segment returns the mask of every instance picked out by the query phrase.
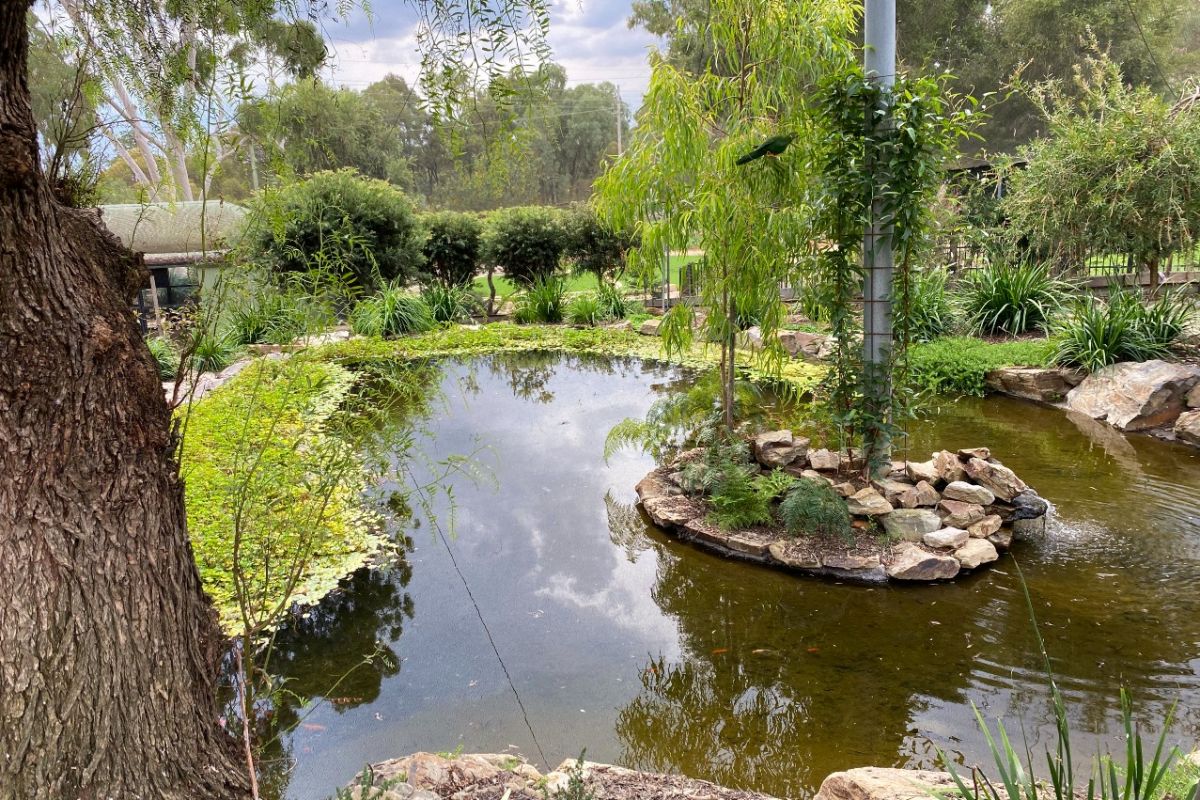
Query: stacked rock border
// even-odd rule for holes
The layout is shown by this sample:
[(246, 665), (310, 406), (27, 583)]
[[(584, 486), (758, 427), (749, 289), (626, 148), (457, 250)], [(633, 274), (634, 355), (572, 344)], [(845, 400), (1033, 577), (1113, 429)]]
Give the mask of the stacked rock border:
[(723, 530), (708, 520), (709, 507), (702, 497), (687, 494), (681, 486), (681, 466), (700, 454), (694, 450), (680, 454), (673, 462), (651, 471), (636, 487), (640, 506), (655, 525), (674, 536), (722, 554), (806, 574), (871, 583), (949, 580), (997, 561), (1017, 536), (1033, 537), (1044, 533), (1049, 505), (984, 447), (936, 452), (925, 462), (892, 462), (888, 476), (868, 482), (858, 473), (855, 454), (810, 448), (810, 441), (783, 430), (758, 434), (751, 441), (753, 456), (763, 470), (779, 470), (798, 478), (827, 482), (844, 498), (857, 530), (880, 529), (886, 536), (857, 536), (853, 544), (836, 537), (791, 535), (780, 527), (757, 526), (746, 530)]

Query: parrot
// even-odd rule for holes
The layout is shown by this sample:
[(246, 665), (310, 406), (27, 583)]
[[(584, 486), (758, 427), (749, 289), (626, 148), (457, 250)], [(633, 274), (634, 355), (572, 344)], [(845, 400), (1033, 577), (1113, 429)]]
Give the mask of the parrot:
[(768, 139), (754, 149), (737, 160), (736, 164), (740, 166), (766, 156), (778, 156), (783, 153), (796, 137), (793, 133), (774, 136)]

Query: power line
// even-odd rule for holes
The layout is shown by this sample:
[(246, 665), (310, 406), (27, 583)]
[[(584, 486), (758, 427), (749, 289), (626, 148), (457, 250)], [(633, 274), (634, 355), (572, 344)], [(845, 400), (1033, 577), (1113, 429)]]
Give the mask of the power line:
[(1152, 63), (1167, 89), (1178, 98), (1180, 95), (1174, 88), (1161, 66), (1153, 49), (1150, 44), (1132, 4), (1130, 0), (1125, 0), (1126, 6), (1143, 42)]

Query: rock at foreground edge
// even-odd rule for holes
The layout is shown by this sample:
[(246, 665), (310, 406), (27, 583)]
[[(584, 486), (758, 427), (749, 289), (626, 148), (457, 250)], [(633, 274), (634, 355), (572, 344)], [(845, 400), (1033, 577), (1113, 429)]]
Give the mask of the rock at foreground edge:
[(895, 549), (893, 561), (887, 568), (887, 575), (895, 580), (908, 581), (922, 581), (945, 580), (953, 578), (961, 571), (959, 561), (951, 555), (943, 555), (931, 553), (912, 543), (898, 545)]
[(1067, 408), (1104, 421), (1122, 430), (1139, 431), (1170, 424), (1186, 409), (1186, 397), (1200, 381), (1200, 367), (1153, 360), (1141, 363), (1125, 362), (1106, 367), (1090, 375), (1067, 395)]
[(831, 774), (823, 782), (814, 800), (927, 800), (940, 796), (958, 795), (953, 779), (946, 773), (921, 770), (909, 770), (892, 768), (866, 767)]

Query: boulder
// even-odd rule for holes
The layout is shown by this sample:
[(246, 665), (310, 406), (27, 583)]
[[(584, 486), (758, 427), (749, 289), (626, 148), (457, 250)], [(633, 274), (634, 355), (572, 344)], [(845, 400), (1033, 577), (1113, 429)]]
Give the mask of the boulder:
[(866, 487), (847, 497), (847, 505), (851, 515), (864, 516), (878, 516), (893, 513), (893, 506), (886, 500), (873, 488)]
[(933, 455), (933, 464), (939, 480), (946, 483), (965, 480), (966, 474), (964, 468), (957, 454), (943, 450)]
[(1049, 505), (1046, 501), (1031, 490), (1026, 489), (1012, 498), (1011, 503), (1013, 508), (1012, 519), (1030, 519), (1044, 516), (1049, 511)]
[(1013, 538), (1013, 532), (1011, 528), (1001, 528), (986, 538), (999, 551), (1007, 551), (1011, 546)]
[(955, 577), (960, 570), (959, 562), (954, 556), (931, 553), (914, 543), (903, 543), (894, 548), (892, 562), (887, 568), (887, 575), (895, 580), (918, 581), (944, 580)]
[(966, 462), (964, 468), (965, 472), (974, 482), (991, 490), (996, 497), (1005, 500), (1011, 500), (1029, 487), (1022, 481), (1009, 469), (996, 460), (987, 461), (977, 458), (972, 458)]
[(991, 514), (967, 527), (968, 532), (971, 538), (988, 538), (1001, 529), (1002, 525), (1002, 520), (999, 515)]
[(809, 439), (803, 438), (794, 439), (790, 430), (778, 430), (758, 434), (753, 439), (753, 450), (755, 457), (762, 465), (772, 468), (779, 468), (793, 464), (801, 460), (808, 454)]
[(913, 485), (907, 482), (888, 478), (880, 481), (873, 482), (873, 485), (893, 507), (902, 505), (900, 499), (908, 490), (915, 489)]
[(974, 569), (984, 564), (992, 562), (998, 559), (998, 553), (994, 545), (986, 539), (979, 539), (971, 538), (953, 554), (963, 569)]
[(821, 560), (824, 567), (837, 570), (850, 571), (869, 570), (881, 566), (880, 557), (876, 554), (866, 554), (845, 553), (824, 556)]
[(936, 484), (940, 478), (940, 472), (935, 466), (934, 460), (923, 462), (908, 462), (906, 465), (906, 473), (910, 480), (916, 483), (925, 482), (931, 485)]
[(1175, 437), (1179, 440), (1194, 445), (1200, 446), (1200, 411), (1190, 411), (1180, 415), (1176, 421), (1174, 428)]
[(937, 506), (944, 514), (943, 521), (945, 526), (965, 529), (984, 518), (985, 514), (983, 506), (977, 504), (954, 500), (943, 499)]
[(694, 502), (685, 496), (657, 496), (648, 498), (642, 501), (642, 506), (655, 525), (661, 528), (668, 528), (681, 527), (691, 520), (701, 515)]
[(1014, 519), (1011, 524), (1011, 530), (1014, 537), (1018, 537), (1029, 539), (1040, 537), (1044, 535), (1046, 526), (1046, 516), (1040, 516), (1038, 517), (1023, 519)]
[(1194, 409), (1200, 408), (1200, 383), (1198, 383), (1189, 393), (1186, 398), (1186, 407)]
[(746, 329), (737, 335), (737, 342), (739, 346), (746, 349), (755, 350), (761, 349), (762, 345), (762, 333), (759, 326), (753, 326)]
[(639, 328), (638, 332), (643, 335), (650, 336), (655, 336), (659, 335), (659, 329), (662, 323), (662, 318), (651, 318), (644, 321)]
[(1071, 390), (1082, 381), (1083, 375), (1073, 370), (1061, 368), (1039, 368), (1011, 367), (988, 372), (985, 377), (985, 384), (989, 390), (1021, 398), (1047, 403), (1058, 403), (1063, 401)]
[(937, 549), (945, 549), (950, 548), (957, 549), (963, 546), (970, 537), (966, 530), (952, 527), (947, 527), (924, 535), (921, 540), (926, 546)]
[(940, 517), (932, 511), (921, 509), (898, 509), (880, 518), (881, 523), (888, 535), (893, 538), (905, 541), (920, 541), (924, 535), (938, 530), (944, 527)]
[(781, 345), (788, 353), (792, 357), (804, 356), (817, 357), (821, 351), (828, 337), (816, 333), (794, 330), (779, 330), (776, 335)]
[(771, 543), (768, 547), (769, 555), (778, 562), (793, 569), (817, 570), (821, 568), (822, 562), (816, 554), (800, 546), (796, 543), (785, 539), (781, 539)]
[(642, 479), (636, 486), (635, 490), (639, 498), (643, 501), (653, 498), (676, 496), (683, 494), (682, 490), (677, 484), (659, 470), (655, 470)]
[(950, 797), (956, 793), (956, 786), (951, 776), (945, 773), (922, 770), (911, 770), (892, 768), (866, 767), (830, 774), (823, 782), (814, 800), (926, 800), (937, 797)]
[(936, 506), (941, 498), (936, 489), (927, 481), (919, 481), (915, 487), (911, 487), (901, 494), (899, 498), (899, 505), (906, 509)]
[(857, 492), (859, 489), (856, 485), (851, 482), (848, 481), (840, 483), (833, 484), (833, 490), (843, 497), (848, 498)]
[(1139, 431), (1170, 424), (1184, 411), (1189, 394), (1200, 382), (1200, 367), (1153, 360), (1141, 363), (1125, 362), (1106, 367), (1088, 376), (1067, 395), (1067, 408), (1104, 421), (1122, 430)]
[(811, 468), (815, 470), (832, 471), (839, 469), (841, 462), (841, 458), (838, 453), (825, 449), (819, 449), (808, 453), (808, 460)]
[(991, 455), (990, 449), (985, 447), (979, 447), (977, 448), (963, 448), (958, 450), (957, 454), (961, 460), (968, 460), (971, 458), (979, 458), (985, 460), (989, 459)]
[(961, 481), (954, 481), (942, 489), (942, 496), (947, 499), (955, 500), (985, 506), (992, 504), (996, 500), (993, 492), (986, 487)]

